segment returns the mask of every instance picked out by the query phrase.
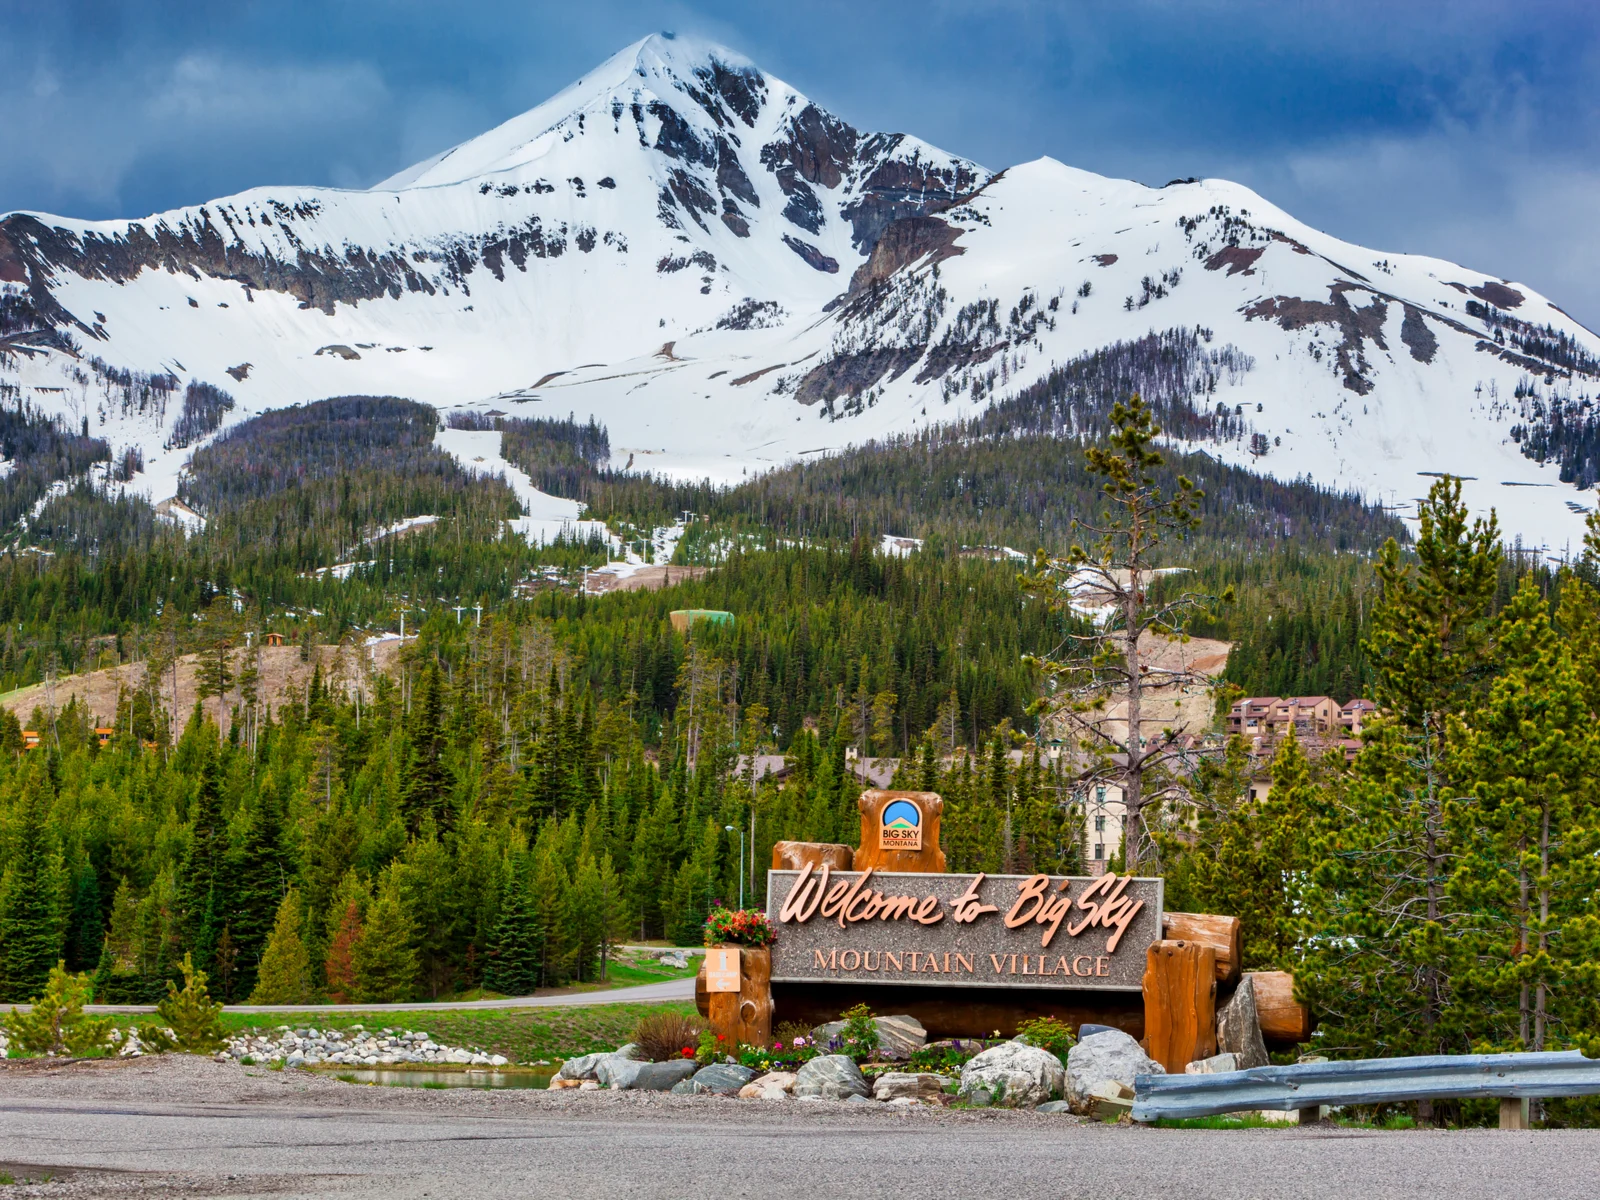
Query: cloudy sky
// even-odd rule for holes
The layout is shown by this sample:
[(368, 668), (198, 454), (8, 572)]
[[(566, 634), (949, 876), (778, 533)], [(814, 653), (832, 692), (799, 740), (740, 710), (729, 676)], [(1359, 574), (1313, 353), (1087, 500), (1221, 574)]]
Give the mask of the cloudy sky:
[(1431, 253), (1530, 284), (1600, 330), (1600, 5), (1588, 0), (804, 0), (546, 2), (529, 0), (0, 0), (0, 211), (24, 208), (84, 217), (136, 216), (266, 183), (364, 186), (539, 102), (627, 43), (662, 28), (721, 40), (863, 128), (907, 131), (994, 168), (1046, 154), (1093, 171), (1155, 183), (1193, 175), (1238, 179), (1311, 224), (1380, 250)]

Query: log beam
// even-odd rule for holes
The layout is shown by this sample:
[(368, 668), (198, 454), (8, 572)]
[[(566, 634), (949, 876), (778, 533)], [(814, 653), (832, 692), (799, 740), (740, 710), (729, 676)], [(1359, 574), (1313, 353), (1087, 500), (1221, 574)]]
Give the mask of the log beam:
[(1241, 923), (1237, 917), (1211, 914), (1168, 912), (1163, 915), (1163, 937), (1170, 940), (1180, 940), (1210, 945), (1215, 954), (1217, 980), (1222, 983), (1237, 982), (1241, 973)]
[(1310, 1037), (1313, 1025), (1309, 1008), (1294, 999), (1294, 976), (1287, 972), (1253, 972), (1249, 974), (1252, 979), (1259, 1024), (1264, 1038), (1272, 1042), (1299, 1044)]

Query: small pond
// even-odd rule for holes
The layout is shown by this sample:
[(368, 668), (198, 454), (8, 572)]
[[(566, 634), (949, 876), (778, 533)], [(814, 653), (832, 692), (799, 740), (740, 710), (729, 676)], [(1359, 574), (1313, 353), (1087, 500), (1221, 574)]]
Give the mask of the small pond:
[(491, 1089), (515, 1088), (547, 1089), (553, 1071), (479, 1069), (456, 1070), (417, 1069), (398, 1067), (351, 1067), (326, 1073), (346, 1082), (384, 1086), (442, 1088), (468, 1088)]

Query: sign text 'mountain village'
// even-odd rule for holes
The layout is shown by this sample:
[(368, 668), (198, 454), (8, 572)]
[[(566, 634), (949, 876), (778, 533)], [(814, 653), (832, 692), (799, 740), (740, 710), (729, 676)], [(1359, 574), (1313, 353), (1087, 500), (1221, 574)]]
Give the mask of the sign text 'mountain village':
[(969, 875), (819, 871), (808, 865), (800, 870), (769, 873), (768, 915), (777, 929), (772, 968), (774, 981), (854, 981), (938, 986), (1043, 987), (1102, 990), (1138, 990), (1147, 947), (1161, 935), (1162, 881), (1109, 874), (1093, 878)]

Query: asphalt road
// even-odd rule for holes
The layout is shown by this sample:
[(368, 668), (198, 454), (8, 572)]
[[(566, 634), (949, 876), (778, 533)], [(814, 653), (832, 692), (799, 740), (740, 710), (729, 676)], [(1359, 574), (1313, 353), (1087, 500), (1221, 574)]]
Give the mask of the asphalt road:
[(1563, 1200), (1595, 1197), (1600, 1177), (1600, 1131), (1543, 1133), (1451, 1132), (1368, 1133), (1325, 1128), (1224, 1131), (1103, 1127), (1013, 1113), (963, 1125), (940, 1113), (842, 1112), (846, 1106), (707, 1101), (707, 1107), (623, 1108), (622, 1098), (573, 1112), (538, 1104), (511, 1106), (505, 1113), (348, 1108), (285, 1095), (234, 1102), (192, 1104), (0, 1094), (0, 1164), (19, 1177), (66, 1171), (68, 1180), (45, 1193), (74, 1196), (189, 1195), (413, 1198), (417, 1197), (710, 1198), (751, 1197), (950, 1200), (1172, 1197), (1184, 1200), (1321, 1197)]
[[(390, 1011), (505, 1009), (601, 1005), (615, 1003), (642, 1003), (694, 999), (695, 979), (690, 978), (595, 991), (550, 993), (532, 996), (465, 1002), (330, 1005), (326, 1004), (283, 1005), (229, 1005), (225, 1011), (256, 1014), (287, 1013), (360, 1013)], [(88, 1013), (154, 1013), (154, 1006), (119, 1005), (91, 1006), (84, 1008)], [(20, 1005), (25, 1011), (30, 1005)]]

